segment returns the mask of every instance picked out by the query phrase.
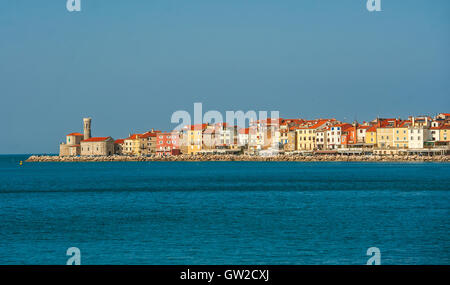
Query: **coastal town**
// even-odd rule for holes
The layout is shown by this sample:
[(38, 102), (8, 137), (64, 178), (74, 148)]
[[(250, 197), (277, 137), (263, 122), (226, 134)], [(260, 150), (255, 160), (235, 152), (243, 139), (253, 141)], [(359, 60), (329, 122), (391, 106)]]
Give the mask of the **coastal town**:
[(59, 157), (117, 157), (121, 158), (128, 157), (130, 161), (139, 158), (166, 158), (214, 155), (217, 159), (221, 156), (257, 156), (264, 157), (284, 155), (313, 156), (353, 155), (401, 156), (441, 156), (448, 157), (450, 153), (450, 113), (439, 113), (433, 117), (429, 116), (411, 116), (406, 119), (396, 118), (377, 118), (369, 122), (359, 122), (347, 123), (332, 119), (268, 119), (251, 121), (246, 129), (224, 123), (187, 125), (178, 131), (166, 132), (152, 129), (144, 133), (131, 134), (127, 137), (115, 140), (111, 137), (91, 137), (91, 118), (83, 118), (83, 133), (74, 132), (66, 135), (66, 141), (60, 144)]

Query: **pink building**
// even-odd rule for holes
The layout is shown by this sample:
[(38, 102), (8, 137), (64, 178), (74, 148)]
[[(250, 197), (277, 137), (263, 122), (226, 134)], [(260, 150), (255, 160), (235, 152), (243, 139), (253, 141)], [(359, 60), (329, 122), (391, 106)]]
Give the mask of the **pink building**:
[(178, 132), (162, 132), (157, 134), (156, 139), (156, 153), (162, 156), (163, 155), (176, 155), (180, 154), (179, 136)]

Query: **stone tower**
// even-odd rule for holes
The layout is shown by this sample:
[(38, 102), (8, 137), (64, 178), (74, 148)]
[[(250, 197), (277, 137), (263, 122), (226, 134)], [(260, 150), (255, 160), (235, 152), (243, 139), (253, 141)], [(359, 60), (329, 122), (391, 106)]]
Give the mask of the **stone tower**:
[(91, 118), (83, 118), (84, 128), (84, 140), (91, 138)]

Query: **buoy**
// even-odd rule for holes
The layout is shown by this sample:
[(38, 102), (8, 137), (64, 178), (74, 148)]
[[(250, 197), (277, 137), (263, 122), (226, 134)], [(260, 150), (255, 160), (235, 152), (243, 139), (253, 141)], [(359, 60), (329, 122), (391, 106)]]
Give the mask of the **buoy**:
[(22, 166), (23, 165), (23, 161), (20, 161), (20, 165)]

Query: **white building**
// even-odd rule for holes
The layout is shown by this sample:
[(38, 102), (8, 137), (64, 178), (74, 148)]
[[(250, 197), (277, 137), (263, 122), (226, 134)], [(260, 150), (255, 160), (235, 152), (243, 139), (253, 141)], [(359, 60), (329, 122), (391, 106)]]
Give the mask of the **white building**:
[(322, 150), (327, 149), (327, 129), (318, 129), (320, 130), (316, 130), (316, 145), (317, 149)]
[(424, 148), (424, 143), (427, 141), (431, 141), (432, 139), (431, 133), (429, 129), (423, 126), (410, 126), (408, 129), (408, 147), (411, 149), (420, 149)]
[(328, 127), (326, 133), (326, 138), (327, 148), (330, 149), (336, 149), (340, 148), (341, 144), (341, 127), (337, 125), (335, 126)]
[(357, 127), (357, 143), (365, 143), (366, 133), (366, 131), (372, 126), (370, 126), (361, 125)]
[(239, 130), (238, 138), (238, 142), (239, 146), (247, 146), (249, 143), (249, 128), (243, 128)]

